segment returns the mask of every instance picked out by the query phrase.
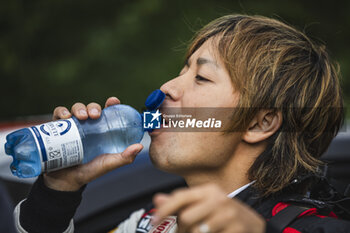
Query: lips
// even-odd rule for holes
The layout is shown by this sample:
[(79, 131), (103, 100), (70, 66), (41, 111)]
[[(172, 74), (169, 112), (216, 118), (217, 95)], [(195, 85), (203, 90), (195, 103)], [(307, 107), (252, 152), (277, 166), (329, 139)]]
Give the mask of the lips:
[(160, 128), (156, 129), (154, 129), (150, 132), (148, 132), (150, 136), (155, 136), (161, 133), (163, 129), (163, 117), (165, 122), (166, 122), (166, 124), (168, 123), (168, 119), (167, 119), (162, 116), (161, 115)]
[(154, 136), (159, 135), (162, 131), (163, 127), (162, 129), (162, 123), (161, 126), (159, 129), (154, 129), (153, 131), (149, 132), (148, 132), (151, 137)]

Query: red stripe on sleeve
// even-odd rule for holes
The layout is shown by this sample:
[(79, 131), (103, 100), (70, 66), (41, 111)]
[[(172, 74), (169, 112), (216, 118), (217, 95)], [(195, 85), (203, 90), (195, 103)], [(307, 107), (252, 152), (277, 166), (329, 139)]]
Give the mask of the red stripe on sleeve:
[(293, 228), (289, 227), (288, 227), (284, 229), (282, 233), (301, 233), (301, 232)]

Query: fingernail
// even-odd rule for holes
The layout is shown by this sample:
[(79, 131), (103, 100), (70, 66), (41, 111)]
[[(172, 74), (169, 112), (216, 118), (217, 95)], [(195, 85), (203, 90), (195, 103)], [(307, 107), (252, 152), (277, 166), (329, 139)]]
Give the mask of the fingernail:
[(69, 112), (66, 110), (65, 110), (61, 113), (65, 116), (69, 115)]
[(90, 113), (93, 115), (98, 115), (99, 113), (100, 112), (96, 109), (94, 108), (90, 110)]
[(80, 115), (84, 116), (88, 115), (87, 114), (86, 110), (80, 109), (82, 110), (79, 110)]

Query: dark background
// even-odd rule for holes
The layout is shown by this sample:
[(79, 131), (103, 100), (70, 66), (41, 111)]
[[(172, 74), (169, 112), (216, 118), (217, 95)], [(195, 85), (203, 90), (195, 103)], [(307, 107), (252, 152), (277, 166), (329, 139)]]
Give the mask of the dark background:
[(338, 61), (341, 66), (342, 82), (346, 103), (350, 105), (350, 48), (349, 43), (350, 29), (350, 1), (280, 1), (245, 0), (235, 1), (182, 0), (178, 1), (154, 0), (38, 0), (2, 0), (0, 4), (0, 68), (1, 86), (0, 97), (1, 101), (0, 120), (15, 120), (17, 117), (51, 113), (55, 106), (61, 105), (69, 106), (78, 101), (85, 103), (93, 101), (103, 104), (108, 96), (118, 96), (122, 102), (141, 109), (148, 94), (166, 81), (177, 75), (182, 66), (187, 44), (194, 32), (210, 21), (220, 16), (231, 13), (258, 14), (279, 19), (298, 28), (315, 40), (326, 44), (334, 60)]

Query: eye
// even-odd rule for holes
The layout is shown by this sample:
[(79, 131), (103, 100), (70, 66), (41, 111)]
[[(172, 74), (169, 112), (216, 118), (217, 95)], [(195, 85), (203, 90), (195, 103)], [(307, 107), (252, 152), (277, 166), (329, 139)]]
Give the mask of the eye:
[(199, 75), (196, 75), (195, 77), (196, 81), (204, 82), (209, 81), (211, 81)]

